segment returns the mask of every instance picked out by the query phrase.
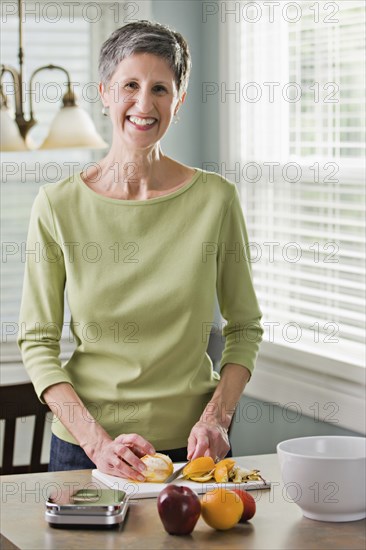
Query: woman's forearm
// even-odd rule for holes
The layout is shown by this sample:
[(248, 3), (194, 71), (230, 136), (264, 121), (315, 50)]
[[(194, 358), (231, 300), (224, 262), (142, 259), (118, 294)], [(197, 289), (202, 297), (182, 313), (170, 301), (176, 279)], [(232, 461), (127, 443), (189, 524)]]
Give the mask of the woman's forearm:
[(237, 405), (240, 399), (244, 389), (250, 377), (250, 373), (247, 368), (237, 364), (227, 363), (223, 368), (221, 372), (221, 379), (210, 401), (207, 405), (199, 420), (210, 423), (218, 423), (224, 428), (228, 430)]
[(51, 386), (43, 392), (43, 398), (50, 408), (80, 445), (88, 456), (100, 471), (113, 475), (141, 481), (146, 481), (143, 473), (146, 469), (145, 464), (138, 458), (146, 454), (155, 454), (155, 449), (150, 443), (138, 434), (121, 434), (113, 440), (96, 420), (92, 417), (71, 385), (67, 383), (60, 383)]
[(188, 447), (187, 458), (191, 460), (201, 456), (210, 456), (215, 459), (223, 458), (230, 448), (230, 443), (228, 437), (228, 429), (232, 420), (238, 402), (241, 396), (246, 384), (250, 377), (250, 373), (247, 368), (237, 364), (226, 363), (221, 372), (221, 378), (211, 399), (205, 408), (199, 420), (192, 429), (188, 441)]
[(71, 385), (67, 383), (58, 383), (47, 388), (43, 393), (43, 397), (51, 410), (84, 450), (88, 456), (92, 461), (95, 454), (99, 452), (102, 445), (112, 440), (107, 433), (91, 415)]

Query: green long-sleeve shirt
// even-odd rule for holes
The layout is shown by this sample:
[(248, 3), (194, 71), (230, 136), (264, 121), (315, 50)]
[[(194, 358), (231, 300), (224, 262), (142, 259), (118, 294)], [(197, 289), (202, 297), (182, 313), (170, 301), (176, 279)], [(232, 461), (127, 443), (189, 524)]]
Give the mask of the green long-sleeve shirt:
[[(112, 437), (125, 433), (139, 433), (160, 450), (185, 446), (191, 428), (198, 419), (220, 379), (206, 351), (213, 320), (216, 291), (222, 315), (227, 322), (223, 330), (226, 341), (221, 364), (236, 363), (253, 370), (262, 334), (260, 322), (261, 314), (254, 291), (248, 259), (247, 235), (238, 193), (234, 184), (215, 174), (198, 169), (189, 183), (167, 195), (145, 200), (121, 200), (102, 196), (88, 187), (78, 173), (57, 183), (42, 185), (32, 209), (26, 249), (35, 252), (27, 255), (18, 340), (24, 363), (40, 399), (44, 390), (51, 385), (62, 382), (70, 383), (92, 414)], [(77, 348), (65, 365), (61, 365), (59, 344), (63, 324), (65, 287), (71, 315), (71, 332)], [(55, 421), (51, 429), (61, 439), (76, 443), (60, 421)], [(72, 413), (72, 403), (67, 409)]]

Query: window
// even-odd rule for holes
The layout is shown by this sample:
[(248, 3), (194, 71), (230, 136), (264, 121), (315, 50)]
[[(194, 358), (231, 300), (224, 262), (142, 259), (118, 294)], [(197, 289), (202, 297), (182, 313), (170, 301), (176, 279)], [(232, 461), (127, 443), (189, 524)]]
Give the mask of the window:
[[(130, 21), (146, 17), (149, 10), (149, 1), (143, 9), (134, 2), (92, 3), (83, 6), (82, 3), (66, 2), (58, 5), (44, 1), (38, 2), (23, 2), (23, 38), (25, 75), (26, 87), (33, 69), (50, 63), (63, 66), (69, 71), (79, 105), (89, 112), (100, 134), (109, 142), (111, 133), (110, 121), (101, 115), (101, 103), (97, 95), (98, 74), (97, 70), (99, 50), (102, 43), (114, 29)], [(46, 183), (56, 182), (84, 168), (88, 163), (96, 161), (105, 154), (104, 150), (65, 149), (27, 152), (2, 153), (1, 212), (1, 237), (2, 241), (1, 282), (2, 363), (20, 361), (20, 355), (16, 343), (25, 259), (26, 255), (25, 246), (31, 206), (40, 186)], [(60, 107), (62, 96), (65, 92), (64, 75), (58, 71), (42, 71), (36, 77), (34, 83), (33, 108), (38, 124), (30, 132), (32, 140), (39, 145), (45, 138), (51, 121)], [(1, 62), (18, 68), (18, 18), (16, 8), (17, 2), (2, 3)], [(13, 105), (11, 77), (6, 73), (3, 80), (12, 107)], [(63, 335), (63, 354), (74, 347), (70, 343), (70, 335), (66, 328)], [(28, 115), (28, 97), (25, 104), (26, 118)], [(69, 319), (69, 312), (65, 311), (65, 318)]]
[[(230, 60), (229, 67), (222, 67), (221, 81), (232, 93), (223, 97), (222, 144), (223, 165), (240, 189), (249, 235), (251, 259), (255, 286), (264, 316), (265, 338), (261, 352), (262, 364), (277, 364), (283, 380), (299, 376), (300, 367), (319, 373), (317, 384), (331, 388), (330, 376), (358, 385), (363, 384), (365, 308), (365, 232), (364, 199), (365, 109), (364, 105), (365, 57), (365, 6), (363, 0), (333, 2), (294, 2), (269, 7), (270, 2), (250, 3), (238, 13), (226, 18), (226, 24), (221, 25), (221, 40)], [(256, 396), (270, 400), (274, 399), (264, 382)], [(346, 420), (344, 425), (357, 430), (356, 423)], [(354, 393), (354, 405), (358, 398)]]

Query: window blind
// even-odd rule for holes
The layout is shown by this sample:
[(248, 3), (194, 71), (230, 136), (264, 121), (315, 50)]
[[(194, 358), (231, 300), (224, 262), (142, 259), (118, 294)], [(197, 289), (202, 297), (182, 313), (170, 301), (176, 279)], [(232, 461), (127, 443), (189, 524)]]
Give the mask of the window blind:
[[(289, 354), (291, 349), (304, 350), (357, 365), (363, 365), (365, 314), (365, 253), (364, 178), (365, 116), (364, 105), (365, 11), (364, 2), (354, 1), (335, 2), (301, 2), (301, 16), (297, 22), (291, 22), (281, 15), (270, 22), (262, 2), (263, 17), (253, 25), (243, 22), (232, 26), (240, 45), (230, 62), (240, 67), (240, 140), (232, 139), (231, 170), (234, 161), (240, 159), (236, 181), (239, 185), (250, 238), (250, 250), (254, 280), (264, 317), (265, 339), (274, 345), (285, 346)], [(258, 91), (263, 95), (255, 101)]]

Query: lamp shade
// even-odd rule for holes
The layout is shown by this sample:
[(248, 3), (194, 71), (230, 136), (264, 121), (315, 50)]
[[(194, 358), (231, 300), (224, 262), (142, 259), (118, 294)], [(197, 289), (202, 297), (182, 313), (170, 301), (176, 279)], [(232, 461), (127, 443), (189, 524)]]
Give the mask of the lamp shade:
[(9, 111), (6, 107), (2, 107), (0, 111), (0, 150), (4, 152), (11, 151), (27, 151), (28, 149), (24, 140), (21, 135), (18, 127), (14, 119), (10, 116)]
[(93, 122), (88, 113), (78, 106), (64, 106), (57, 114), (53, 120), (47, 137), (39, 149), (78, 148), (93, 148), (97, 149), (109, 147), (97, 132)]

